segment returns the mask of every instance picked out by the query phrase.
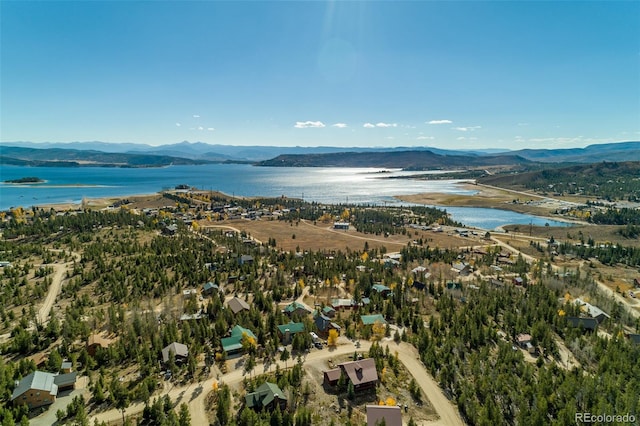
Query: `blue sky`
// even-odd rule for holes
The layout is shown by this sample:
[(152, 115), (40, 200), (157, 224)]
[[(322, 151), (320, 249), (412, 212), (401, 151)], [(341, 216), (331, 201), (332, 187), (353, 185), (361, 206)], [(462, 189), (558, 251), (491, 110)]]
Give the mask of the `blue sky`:
[(241, 1), (151, 2), (113, 1), (37, 2), (1, 1), (0, 141), (82, 141), (131, 142), (161, 145), (185, 140), (238, 145), (432, 146), (451, 149), (540, 147), (547, 148), (579, 147), (594, 143), (640, 139), (640, 2), (560, 1), (525, 2), (513, 1), (309, 2)]

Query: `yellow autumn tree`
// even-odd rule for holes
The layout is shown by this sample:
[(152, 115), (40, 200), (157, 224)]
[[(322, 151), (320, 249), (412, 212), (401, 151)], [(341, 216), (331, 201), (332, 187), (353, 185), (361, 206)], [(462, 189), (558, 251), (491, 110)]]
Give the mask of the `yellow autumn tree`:
[(334, 347), (338, 344), (337, 343), (339, 335), (336, 329), (331, 329), (328, 334), (327, 343), (329, 346)]
[(396, 404), (396, 400), (392, 397), (388, 397), (386, 400), (386, 405), (389, 406), (395, 406)]
[(256, 349), (257, 345), (257, 343), (255, 339), (247, 333), (243, 331), (242, 335), (241, 342), (243, 350), (248, 351), (246, 352), (251, 352)]
[[(387, 371), (386, 367), (383, 367), (382, 371), (380, 373), (380, 377), (379, 375), (380, 381), (380, 382), (384, 384), (386, 381), (386, 375)], [(380, 404), (383, 405), (385, 404)]]
[(376, 321), (372, 326), (372, 334), (373, 332), (372, 340), (380, 340), (384, 337), (386, 329), (385, 324), (384, 324), (380, 321)]
[(367, 252), (363, 252), (361, 256), (360, 256), (362, 261), (365, 262), (369, 259), (369, 254)]
[(10, 211), (11, 215), (16, 222), (17, 223), (21, 223), (25, 222), (25, 212), (23, 208), (21, 207), (15, 207), (17, 208), (10, 209)]

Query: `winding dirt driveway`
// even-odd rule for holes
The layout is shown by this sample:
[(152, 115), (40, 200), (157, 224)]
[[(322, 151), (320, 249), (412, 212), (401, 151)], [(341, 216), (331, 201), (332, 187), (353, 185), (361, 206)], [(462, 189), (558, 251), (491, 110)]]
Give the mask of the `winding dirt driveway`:
[(66, 272), (70, 270), (73, 267), (74, 261), (80, 259), (80, 255), (76, 253), (71, 253), (75, 260), (60, 264), (47, 264), (42, 266), (52, 267), (54, 270), (54, 274), (52, 278), (52, 282), (49, 288), (45, 299), (37, 314), (37, 320), (39, 324), (45, 324), (48, 320), (50, 312), (55, 302), (55, 301), (61, 290), (62, 282), (64, 281)]

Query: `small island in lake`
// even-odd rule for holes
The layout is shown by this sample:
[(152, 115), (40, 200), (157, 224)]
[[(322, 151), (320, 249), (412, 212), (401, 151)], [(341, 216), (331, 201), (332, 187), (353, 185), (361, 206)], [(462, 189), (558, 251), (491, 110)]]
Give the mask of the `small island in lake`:
[(37, 177), (23, 177), (23, 178), (8, 180), (4, 181), (5, 183), (18, 184), (26, 184), (43, 183), (46, 181)]

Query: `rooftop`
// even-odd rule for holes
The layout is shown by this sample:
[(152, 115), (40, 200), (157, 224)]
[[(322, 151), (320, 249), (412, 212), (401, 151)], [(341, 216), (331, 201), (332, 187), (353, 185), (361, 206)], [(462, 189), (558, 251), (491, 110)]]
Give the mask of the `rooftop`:
[(387, 324), (387, 322), (384, 318), (382, 314), (375, 314), (371, 315), (361, 315), (361, 320), (364, 326), (365, 325), (372, 325), (378, 322), (383, 324)]
[(387, 426), (402, 426), (402, 413), (400, 407), (396, 406), (368, 405), (366, 406), (367, 422), (367, 426), (375, 426), (383, 423)]

